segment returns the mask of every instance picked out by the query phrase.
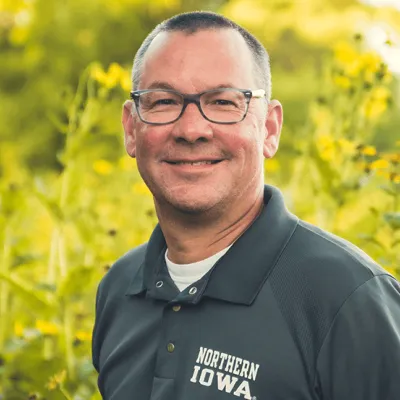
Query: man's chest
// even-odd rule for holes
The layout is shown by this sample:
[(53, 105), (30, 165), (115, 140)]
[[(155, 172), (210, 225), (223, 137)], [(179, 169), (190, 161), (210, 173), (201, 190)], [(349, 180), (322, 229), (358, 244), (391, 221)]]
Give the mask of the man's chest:
[[(144, 299), (134, 299), (128, 304), (121, 305), (120, 310), (110, 320), (102, 340), (100, 355), (100, 371), (99, 384), (105, 399), (122, 400), (130, 399), (155, 400), (245, 399), (249, 400), (312, 399), (303, 358), (296, 344), (296, 338), (290, 333), (273, 297), (265, 293), (251, 306), (237, 305), (205, 299), (198, 305), (170, 305), (160, 302), (151, 303)], [(143, 307), (142, 301), (147, 301), (147, 305)]]

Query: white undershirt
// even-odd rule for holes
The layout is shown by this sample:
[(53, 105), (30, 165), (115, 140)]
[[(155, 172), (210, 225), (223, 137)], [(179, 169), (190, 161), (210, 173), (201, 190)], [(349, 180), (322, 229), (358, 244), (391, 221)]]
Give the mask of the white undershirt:
[(169, 273), (172, 279), (181, 292), (190, 285), (198, 280), (204, 276), (215, 264), (229, 249), (231, 245), (226, 248), (215, 254), (207, 259), (192, 263), (188, 264), (176, 264), (169, 260), (168, 255), (168, 248), (165, 254), (165, 258)]

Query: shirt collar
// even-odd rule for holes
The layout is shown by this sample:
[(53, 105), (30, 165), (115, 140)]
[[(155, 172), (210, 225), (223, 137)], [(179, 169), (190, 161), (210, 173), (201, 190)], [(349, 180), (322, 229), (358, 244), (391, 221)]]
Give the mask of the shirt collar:
[[(217, 263), (197, 284), (200, 289), (195, 296), (190, 296), (190, 303), (198, 303), (203, 296), (239, 304), (251, 305), (285, 248), (298, 223), (298, 218), (292, 214), (286, 209), (281, 192), (273, 186), (265, 185), (264, 190), (264, 208), (260, 215)], [(146, 296), (171, 301), (183, 300), (184, 294), (190, 287), (180, 294), (170, 278), (166, 268), (164, 255), (166, 248), (165, 240), (159, 225), (157, 225), (152, 234), (147, 246), (145, 259), (131, 283), (126, 294), (131, 295), (136, 295), (146, 291)], [(165, 286), (157, 289), (155, 283), (162, 279)]]

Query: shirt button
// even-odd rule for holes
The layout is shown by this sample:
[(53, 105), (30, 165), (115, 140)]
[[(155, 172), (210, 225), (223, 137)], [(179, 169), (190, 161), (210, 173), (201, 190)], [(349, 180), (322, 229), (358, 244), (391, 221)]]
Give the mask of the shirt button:
[(161, 288), (163, 285), (163, 281), (158, 281), (157, 283), (156, 281), (156, 286), (157, 288)]
[(174, 351), (175, 347), (173, 343), (168, 343), (167, 348), (168, 352), (172, 353)]
[(172, 307), (173, 311), (177, 312), (180, 311), (181, 307), (181, 305), (176, 305)]
[(193, 295), (197, 292), (197, 288), (196, 287), (192, 287), (189, 291), (190, 296), (191, 295)]

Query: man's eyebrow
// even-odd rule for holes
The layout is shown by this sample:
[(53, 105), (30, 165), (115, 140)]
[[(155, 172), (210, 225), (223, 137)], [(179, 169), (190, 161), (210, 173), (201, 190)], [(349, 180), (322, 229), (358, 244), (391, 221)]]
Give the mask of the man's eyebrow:
[[(170, 84), (166, 82), (162, 81), (154, 81), (145, 89), (161, 89), (179, 91), (177, 88)], [(233, 83), (222, 83), (224, 84), (214, 85), (216, 86), (211, 86), (207, 89), (202, 90), (202, 91), (209, 90), (225, 88), (235, 88), (238, 86), (231, 84)]]
[(238, 86), (231, 83), (223, 83), (225, 84), (216, 85), (218, 86), (213, 86), (210, 90), (214, 89), (229, 88), (236, 88), (243, 89), (239, 87)]
[(174, 90), (178, 90), (170, 84), (166, 82), (160, 81), (155, 81), (151, 83), (146, 89), (159, 89)]

